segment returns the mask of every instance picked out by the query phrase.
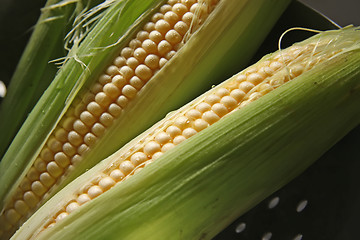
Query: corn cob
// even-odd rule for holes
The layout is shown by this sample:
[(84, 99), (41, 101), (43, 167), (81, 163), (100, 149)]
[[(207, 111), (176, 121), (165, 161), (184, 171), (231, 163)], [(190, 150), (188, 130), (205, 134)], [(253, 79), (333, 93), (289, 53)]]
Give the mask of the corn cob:
[[(303, 42), (265, 57), (256, 64), (246, 69), (168, 116), (118, 151), (67, 186), (32, 217), (15, 236), (14, 239), (55, 239), (59, 237), (102, 239), (124, 238), (129, 239), (199, 239), (210, 238), (244, 211), (298, 174), (348, 131), (360, 123), (360, 114), (358, 107), (360, 103), (359, 81), (360, 41), (359, 28), (350, 28), (322, 33)], [(236, 206), (228, 207), (236, 199)]]
[[(79, 80), (69, 94), (61, 93), (65, 98), (65, 108), (61, 110), (63, 105), (56, 106), (51, 100), (46, 100), (45, 105), (51, 102), (64, 118), (56, 118), (57, 126), (51, 120), (45, 129), (40, 123), (42, 134), (36, 134), (34, 143), (40, 144), (42, 148), (28, 151), (20, 157), (30, 159), (29, 163), (16, 161), (15, 169), (23, 166), (26, 171), (18, 170), (19, 178), (9, 193), (10, 184), (1, 191), (1, 215), (2, 229), (6, 238), (36, 209), (53, 194), (79, 174), (113, 151), (118, 146), (125, 143), (131, 136), (140, 131), (141, 127), (128, 129), (126, 127), (140, 122), (137, 120), (131, 121), (131, 115), (139, 117), (145, 126), (172, 107), (184, 97), (181, 91), (167, 94), (172, 98), (160, 98), (147, 109), (131, 107), (149, 101), (149, 94), (154, 94), (153, 88), (159, 88), (158, 92), (162, 92), (162, 88), (168, 88), (173, 91), (177, 88), (189, 90), (189, 97), (195, 92), (201, 81), (194, 83), (191, 79), (198, 78), (208, 61), (203, 61), (202, 65), (196, 63), (202, 58), (205, 51), (218, 55), (218, 49), (225, 45), (227, 49), (236, 42), (233, 39), (214, 45), (215, 39), (206, 39), (211, 35), (218, 38), (221, 32), (231, 31), (232, 28), (226, 29), (214, 21), (224, 19), (223, 10), (234, 18), (244, 11), (260, 8), (259, 13), (267, 11), (268, 3), (257, 2), (236, 4), (231, 1), (204, 0), (194, 1), (169, 1), (161, 6), (164, 1), (153, 1), (158, 5), (137, 20), (126, 36), (114, 44), (120, 53), (113, 59), (111, 64), (104, 71), (93, 84), (82, 82), (82, 76), (75, 75)], [(174, 75), (172, 66), (182, 65), (189, 61), (181, 59), (175, 53), (181, 49), (183, 58), (195, 53), (197, 57), (193, 57), (194, 66), (189, 67), (183, 73)], [(200, 39), (207, 40), (210, 45), (216, 46), (214, 51), (207, 51), (208, 46), (201, 43)], [(147, 116), (147, 111), (162, 106), (157, 115)], [(64, 66), (64, 70), (57, 75), (73, 74), (71, 67)], [(12, 148), (5, 158), (9, 161), (19, 149)], [(121, 1), (119, 5), (129, 7), (125, 4), (136, 6), (134, 1)], [(1, 169), (4, 173), (1, 177), (11, 183), (4, 171), (9, 166), (3, 165)], [(87, 65), (85, 60), (81, 59), (88, 69), (97, 69), (91, 61)], [(119, 143), (109, 147), (109, 140), (116, 135), (115, 140)], [(191, 72), (195, 74), (182, 83), (182, 78)], [(59, 80), (59, 84), (54, 87), (63, 90), (63, 80)], [(243, 17), (249, 17), (245, 14), (234, 22), (242, 23)], [(173, 65), (164, 64), (174, 57)], [(75, 56), (72, 61), (79, 61), (79, 56), (71, 52)], [(282, 7), (269, 15), (277, 14), (281, 12)], [(39, 108), (42, 114), (52, 111)], [(148, 1), (148, 5), (143, 6), (144, 10), (154, 2)], [(150, 18), (149, 23), (143, 24), (144, 20)], [(231, 18), (224, 23), (231, 25)], [(165, 81), (171, 77), (174, 82)], [(16, 174), (6, 172), (15, 178)], [(131, 41), (127, 36), (135, 36)], [(33, 136), (33, 130), (28, 126), (29, 130)], [(201, 70), (193, 69), (196, 65)], [(84, 70), (84, 75), (91, 71)], [(284, 0), (280, 5), (286, 5)], [(89, 34), (89, 41), (93, 40)], [(78, 86), (86, 88), (80, 90)], [(209, 18), (210, 23), (205, 22)], [(206, 80), (205, 74), (202, 80)], [(43, 141), (42, 135), (46, 135)], [(158, 8), (159, 12), (154, 13)], [(214, 15), (209, 15), (214, 11)]]

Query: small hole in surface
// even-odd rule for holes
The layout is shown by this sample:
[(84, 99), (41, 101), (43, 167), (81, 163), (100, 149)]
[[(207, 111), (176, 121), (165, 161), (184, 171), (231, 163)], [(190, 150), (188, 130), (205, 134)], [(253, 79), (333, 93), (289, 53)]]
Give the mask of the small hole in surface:
[(307, 200), (303, 200), (299, 202), (296, 208), (296, 211), (299, 212), (303, 211), (307, 205), (308, 203), (308, 201)]
[(294, 238), (293, 240), (302, 240), (303, 235), (301, 234), (297, 234)]
[(274, 198), (270, 200), (268, 204), (268, 208), (271, 209), (275, 208), (279, 203), (280, 199), (279, 197), (274, 197)]
[(261, 240), (270, 240), (272, 237), (272, 233), (270, 232), (268, 232), (264, 234)]
[(244, 231), (246, 227), (246, 223), (242, 222), (240, 223), (239, 223), (235, 229), (236, 234), (237, 233), (240, 233)]

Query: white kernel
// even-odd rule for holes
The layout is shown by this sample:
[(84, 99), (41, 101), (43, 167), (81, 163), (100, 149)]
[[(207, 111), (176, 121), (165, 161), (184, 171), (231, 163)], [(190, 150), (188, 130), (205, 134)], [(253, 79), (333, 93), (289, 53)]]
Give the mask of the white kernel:
[(144, 62), (146, 66), (153, 70), (159, 68), (159, 63), (160, 59), (157, 55), (151, 54), (146, 57)]
[(172, 50), (172, 46), (168, 41), (164, 40), (162, 40), (158, 45), (158, 51), (161, 56), (165, 56), (166, 54)]
[(127, 80), (121, 75), (117, 75), (112, 78), (112, 82), (118, 89), (122, 89), (124, 85), (125, 86), (127, 82)]
[(230, 94), (230, 91), (225, 88), (220, 88), (214, 93), (221, 98), (222, 97), (226, 96)]
[(184, 22), (182, 21), (177, 22), (174, 26), (174, 28), (176, 31), (177, 32), (182, 36), (184, 36), (188, 30), (189, 29), (188, 25)]
[(225, 96), (221, 99), (220, 103), (224, 105), (224, 106), (230, 110), (234, 109), (237, 105), (237, 102), (233, 97), (229, 96)]
[(211, 109), (211, 105), (207, 104), (209, 103), (202, 102), (196, 106), (196, 109), (202, 113), (203, 113)]
[[(128, 84), (127, 85), (126, 84), (122, 90), (122, 94), (126, 97), (130, 99), (134, 98), (136, 96), (137, 92), (137, 90), (132, 86)], [(121, 106), (120, 103), (119, 105)]]
[(171, 139), (170, 135), (164, 132), (162, 132), (158, 133), (155, 137), (155, 141), (159, 143), (160, 144), (164, 144), (170, 141)]
[(122, 68), (121, 66), (120, 73), (126, 80), (129, 80), (134, 74), (134, 70), (128, 66), (123, 66)]
[(78, 147), (77, 152), (78, 154), (82, 156), (83, 155), (87, 152), (89, 151), (89, 146), (86, 144), (82, 144)]
[(104, 134), (105, 130), (105, 128), (102, 124), (98, 123), (95, 123), (91, 129), (91, 132), (94, 133), (95, 136), (100, 137)]
[(195, 129), (191, 128), (187, 128), (183, 130), (182, 134), (185, 138), (189, 138), (197, 133), (197, 131)]
[(141, 46), (141, 41), (137, 39), (132, 39), (129, 43), (129, 47), (133, 49), (135, 49)]
[(110, 176), (112, 178), (116, 181), (118, 181), (122, 180), (125, 176), (123, 172), (122, 173), (119, 169), (115, 169), (111, 171)]
[(78, 133), (83, 135), (84, 134), (89, 131), (88, 125), (87, 127), (82, 121), (78, 119), (78, 120), (75, 121), (73, 125), (74, 130)]
[(133, 49), (129, 47), (126, 47), (122, 49), (121, 52), (121, 56), (127, 59), (128, 58), (132, 56), (134, 50)]
[(149, 22), (145, 24), (143, 29), (147, 32), (150, 32), (154, 30), (155, 28), (155, 24), (153, 22)]
[(174, 145), (178, 145), (179, 144), (185, 140), (187, 139), (183, 136), (181, 135), (176, 136), (173, 140), (173, 143)]
[(172, 50), (168, 52), (165, 56), (166, 59), (169, 60), (176, 55), (176, 51), (174, 50)]
[(197, 119), (201, 117), (201, 112), (197, 111), (199, 110), (194, 109), (190, 109), (190, 110), (186, 112), (185, 116), (190, 119), (193, 120)]
[(97, 102), (93, 101), (94, 102), (90, 102), (87, 106), (87, 111), (91, 113), (94, 116), (100, 116), (103, 111), (104, 111), (103, 109)]
[(39, 178), (41, 183), (45, 186), (49, 188), (50, 187), (54, 184), (56, 180), (54, 180), (56, 179), (49, 174), (50, 173), (45, 172), (43, 173), (41, 173)]
[(99, 182), (99, 185), (103, 191), (106, 191), (115, 185), (116, 182), (110, 177), (106, 177), (102, 178)]
[(205, 120), (201, 119), (196, 119), (194, 122), (194, 129), (199, 132), (200, 131), (208, 127), (209, 126), (209, 122), (208, 124)]
[(152, 77), (153, 73), (152, 75), (152, 70), (147, 66), (143, 64), (140, 64), (135, 70), (135, 72), (136, 76), (137, 76), (144, 81), (147, 81)]
[(148, 158), (146, 154), (142, 152), (138, 152), (134, 153), (130, 158), (130, 161), (136, 166), (146, 161), (147, 159), (148, 161)]
[(168, 60), (165, 58), (160, 58), (159, 65), (160, 69), (161, 68), (166, 64)]
[(152, 54), (157, 53), (157, 44), (151, 40), (149, 39), (147, 39), (142, 43), (142, 47), (148, 54)]
[(181, 42), (182, 38), (180, 34), (176, 31), (172, 29), (173, 30), (170, 30), (166, 33), (165, 38), (170, 44), (174, 45), (180, 42)]
[(208, 111), (204, 113), (203, 114), (202, 118), (207, 122), (210, 124), (212, 124), (218, 121), (219, 119), (220, 121), (220, 117), (213, 112), (212, 111)]
[(210, 94), (210, 95), (206, 97), (204, 101), (209, 104), (212, 105), (216, 103), (220, 102), (221, 98), (220, 96), (214, 94)]
[[(153, 154), (152, 159), (153, 160), (155, 160), (162, 156), (164, 154), (161, 152), (157, 152)], [(145, 162), (145, 165), (147, 162), (149, 161)]]
[(110, 127), (113, 123), (114, 119), (112, 115), (111, 117), (111, 114), (104, 112), (106, 113), (104, 113), (100, 116), (99, 120), (101, 123), (102, 124), (106, 127)]
[(188, 10), (186, 6), (180, 3), (175, 4), (172, 8), (172, 11), (176, 13), (178, 16), (182, 17)]
[(260, 83), (264, 80), (264, 76), (258, 73), (252, 73), (248, 75), (247, 80), (249, 82), (255, 85), (259, 84)]
[(96, 94), (95, 98), (95, 102), (96, 102), (101, 106), (105, 108), (112, 102), (111, 98), (106, 94), (104, 92), (100, 92)]
[(154, 141), (151, 141), (147, 143), (144, 147), (144, 153), (148, 155), (152, 155), (153, 154), (161, 149), (160, 144)]
[(73, 156), (71, 160), (72, 165), (75, 166), (81, 162), (82, 161), (82, 157), (79, 155), (77, 154)]
[(137, 76), (133, 76), (130, 80), (129, 82), (131, 86), (132, 86), (138, 90), (139, 90), (144, 86), (144, 82)]
[(164, 20), (160, 19), (162, 20), (157, 21), (155, 24), (155, 29), (162, 34), (165, 35), (171, 28), (170, 24)]
[(119, 68), (117, 66), (113, 65), (109, 66), (106, 70), (105, 73), (110, 76), (113, 76), (119, 73)]
[(95, 185), (91, 187), (90, 187), (88, 191), (87, 192), (88, 196), (92, 199), (93, 199), (103, 193), (102, 189), (99, 186)]
[(159, 20), (164, 18), (164, 15), (161, 13), (156, 13), (151, 17), (151, 21), (154, 22), (158, 21)]
[(29, 206), (22, 200), (18, 200), (14, 203), (14, 207), (16, 211), (22, 215), (28, 214), (27, 213), (29, 210)]
[(110, 97), (110, 98), (115, 99), (120, 95), (120, 91), (118, 87), (113, 83), (108, 83), (104, 85), (104, 89), (103, 89), (105, 94)]
[(87, 133), (84, 137), (84, 143), (89, 146), (93, 146), (96, 142), (97, 141), (97, 137), (93, 134), (91, 133)]
[(283, 67), (283, 64), (277, 61), (273, 61), (269, 66), (273, 71), (275, 71)]
[(258, 92), (256, 92), (252, 93), (249, 97), (249, 101), (254, 101), (259, 98), (262, 97), (262, 94)]
[[(62, 142), (66, 141), (67, 139), (67, 131), (65, 129), (61, 128), (55, 130), (55, 134), (54, 134), (56, 139)], [(45, 161), (49, 161), (51, 160), (47, 160), (45, 159), (47, 158), (42, 156), (43, 152), (41, 152), (41, 156), (44, 160)]]
[(75, 146), (79, 146), (82, 142), (82, 136), (78, 134), (78, 133), (74, 131), (70, 131), (68, 135), (68, 139), (71, 144)]
[(139, 65), (139, 61), (134, 57), (130, 57), (129, 59), (128, 57), (126, 64), (127, 62), (127, 64), (130, 68), (134, 69)]
[(230, 96), (234, 98), (234, 100), (235, 98), (237, 102), (240, 102), (245, 96), (246, 95), (245, 92), (239, 89), (235, 89), (231, 91)]
[(77, 209), (78, 209), (80, 205), (76, 202), (73, 202), (69, 203), (66, 207), (66, 212), (71, 213)]
[(169, 11), (171, 11), (172, 7), (172, 6), (168, 4), (165, 4), (161, 6), (159, 11), (163, 14), (164, 14)]
[(121, 97), (120, 95), (116, 102), (121, 108), (125, 108), (127, 105), (129, 101), (126, 96), (121, 95)]
[(55, 220), (57, 222), (61, 221), (62, 220), (68, 216), (69, 214), (65, 212), (63, 212), (58, 215), (57, 216)]
[(134, 57), (140, 61), (138, 62), (143, 62), (148, 54), (147, 53), (144, 49), (140, 47), (141, 48), (137, 48), (134, 52)]
[(182, 21), (189, 26), (191, 25), (192, 21), (194, 16), (193, 13), (189, 12), (186, 12), (182, 17)]
[(163, 19), (169, 23), (171, 25), (169, 26), (174, 26), (180, 19), (178, 15), (175, 13), (171, 11), (168, 12), (163, 15)]
[(184, 129), (189, 123), (189, 119), (187, 117), (183, 116), (181, 116), (177, 117), (174, 121), (174, 125), (175, 125), (181, 129)]
[(79, 195), (77, 199), (77, 202), (81, 205), (91, 200), (91, 199), (88, 194), (84, 193), (80, 195)]
[(109, 112), (112, 116), (117, 117), (121, 114), (122, 110), (122, 108), (116, 104), (114, 103), (110, 104), (110, 105), (108, 109)]
[(154, 31), (151, 31), (149, 35), (149, 39), (153, 41), (154, 43), (159, 44), (160, 41), (164, 39), (163, 35), (158, 31), (156, 30), (152, 30)]
[(180, 134), (181, 134), (181, 129), (175, 126), (170, 126), (166, 129), (166, 133), (168, 133), (172, 138)]
[(173, 148), (174, 147), (176, 146), (172, 143), (167, 143), (163, 145), (161, 149), (161, 152), (165, 152)]
[(110, 76), (106, 74), (102, 74), (99, 78), (99, 82), (101, 85), (105, 85), (106, 83), (111, 82), (111, 76)]
[(228, 109), (222, 104), (221, 103), (217, 103), (213, 105), (211, 109), (214, 113), (217, 113), (215, 114), (221, 117), (228, 113)]
[(24, 193), (24, 200), (27, 205), (31, 208), (35, 207), (39, 201), (39, 197), (35, 195), (32, 191), (28, 191)]
[(71, 157), (72, 156), (76, 153), (76, 148), (68, 142), (67, 142), (63, 144), (63, 149), (62, 149), (63, 151), (66, 155)]
[(240, 83), (244, 81), (246, 81), (247, 77), (245, 74), (240, 74), (236, 76), (235, 79), (238, 83)]
[(47, 164), (47, 170), (51, 176), (52, 175), (55, 178), (59, 177), (63, 172), (63, 169), (60, 167), (58, 165), (55, 161), (52, 161)]
[(85, 112), (82, 112), (80, 116), (80, 120), (88, 126), (92, 126), (96, 121), (95, 117), (89, 112), (87, 111), (83, 111)]
[(240, 83), (238, 88), (246, 93), (248, 92), (255, 87), (255, 85), (247, 81), (244, 81)]
[(70, 159), (69, 158), (66, 154), (62, 152), (59, 152), (55, 154), (54, 159), (57, 164), (63, 168), (67, 167), (70, 163)]
[(40, 197), (44, 195), (44, 194), (47, 190), (47, 189), (40, 181), (36, 181), (32, 183), (31, 188), (32, 192), (33, 192), (38, 196)]
[(62, 126), (65, 130), (70, 131), (72, 130), (73, 122), (76, 120), (75, 117), (68, 117), (63, 121)]
[(130, 161), (126, 160), (127, 161), (123, 161), (120, 165), (119, 167), (120, 171), (121, 171), (126, 175), (127, 175), (132, 171), (133, 171), (135, 167), (134, 166)]

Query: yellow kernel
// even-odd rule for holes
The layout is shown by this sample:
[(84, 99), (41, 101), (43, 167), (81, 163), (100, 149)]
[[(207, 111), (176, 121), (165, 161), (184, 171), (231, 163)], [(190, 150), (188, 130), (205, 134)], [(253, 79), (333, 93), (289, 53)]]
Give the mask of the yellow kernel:
[(98, 123), (95, 123), (91, 129), (91, 132), (94, 133), (95, 136), (100, 137), (104, 134), (105, 130), (105, 128), (102, 124)]
[(82, 161), (82, 157), (79, 155), (77, 154), (73, 156), (71, 160), (72, 165), (76, 166), (78, 164)]
[(151, 31), (149, 35), (149, 39), (153, 41), (153, 42), (157, 44), (162, 40), (164, 39), (164, 38), (160, 32), (156, 30), (152, 30), (154, 31)]
[(223, 116), (228, 113), (228, 109), (222, 104), (221, 103), (217, 103), (213, 105), (211, 109), (215, 114), (221, 117), (222, 116)]
[(111, 171), (110, 176), (112, 178), (116, 181), (118, 181), (122, 180), (125, 176), (123, 172), (122, 173), (119, 169), (115, 169)]
[(106, 74), (102, 74), (99, 78), (99, 82), (101, 85), (105, 85), (106, 83), (111, 82), (111, 76), (110, 76)]
[(304, 66), (300, 65), (302, 64), (298, 64), (296, 65), (291, 67), (290, 70), (290, 74), (292, 78), (299, 76), (304, 70)]
[(28, 172), (27, 174), (27, 178), (31, 181), (34, 181), (38, 179), (40, 174), (35, 168), (36, 167), (31, 167)]
[(189, 27), (185, 22), (181, 21), (177, 22), (174, 26), (174, 30), (180, 34), (182, 36), (184, 36), (188, 30), (189, 28)]
[(102, 114), (99, 119), (102, 124), (107, 127), (111, 126), (114, 120), (114, 119), (111, 115), (111, 114), (105, 112), (105, 113)]
[(124, 96), (123, 95), (119, 96), (119, 97), (116, 102), (120, 107), (125, 108), (127, 105), (129, 100)]
[(75, 121), (73, 125), (73, 129), (78, 133), (82, 135), (83, 135), (87, 132), (89, 131), (89, 127), (85, 125), (82, 121), (78, 119), (78, 120)]
[(56, 181), (55, 178), (52, 177), (49, 173), (45, 172), (43, 173), (41, 173), (40, 176), (40, 181), (43, 185), (47, 187), (51, 187), (55, 182)]
[(73, 156), (76, 152), (76, 150), (73, 145), (71, 145), (68, 141), (66, 144), (65, 142), (62, 149), (64, 153), (68, 156)]
[(106, 83), (108, 84), (104, 85), (104, 93), (108, 96), (113, 99), (115, 99), (120, 95), (120, 91), (118, 87), (113, 83)]
[(67, 117), (64, 121), (62, 125), (65, 130), (70, 131), (72, 130), (73, 122), (76, 120), (75, 117)]
[(168, 0), (168, 4), (172, 6), (177, 3), (181, 1), (177, 0)]
[[(78, 154), (82, 156), (83, 155), (90, 150), (89, 149), (89, 148), (87, 144), (82, 144), (78, 147), (77, 152)], [(84, 139), (87, 138), (88, 138), (88, 134), (86, 135), (85, 135)], [(90, 132), (89, 134), (91, 134)], [(88, 141), (87, 143), (89, 143)]]
[(264, 80), (264, 76), (258, 73), (252, 73), (248, 75), (247, 80), (249, 82), (255, 85), (259, 84), (260, 83)]
[(126, 160), (127, 161), (123, 161), (120, 165), (119, 168), (121, 172), (122, 172), (126, 175), (127, 175), (134, 170), (135, 167), (134, 166), (130, 161)]
[(146, 66), (153, 70), (159, 68), (159, 63), (160, 59), (159, 56), (152, 54), (148, 55), (145, 59), (144, 62)]
[(255, 87), (255, 85), (247, 81), (242, 82), (240, 83), (238, 88), (244, 92), (246, 93), (248, 92)]
[[(150, 68), (143, 64), (140, 64), (135, 70), (135, 72), (136, 76), (137, 76), (144, 81), (148, 81), (152, 76), (152, 70)], [(124, 95), (126, 96), (125, 93)]]
[(226, 96), (230, 94), (230, 91), (225, 88), (219, 88), (215, 93), (217, 96), (222, 97)]
[(142, 47), (137, 48), (134, 52), (134, 57), (140, 61), (138, 62), (143, 62), (148, 54), (147, 53)]
[(212, 105), (216, 103), (220, 102), (221, 98), (217, 95), (213, 94), (210, 94), (210, 95), (206, 97), (204, 101), (209, 104)]
[(270, 63), (269, 67), (274, 71), (275, 71), (283, 67), (283, 64), (277, 61), (274, 61)]
[(40, 197), (44, 195), (44, 194), (47, 190), (45, 186), (39, 181), (34, 181), (36, 182), (33, 182), (31, 187), (32, 191), (33, 192), (38, 196)]
[(79, 146), (82, 142), (82, 136), (77, 133), (78, 132), (72, 131), (70, 133), (69, 131), (68, 138), (69, 142), (73, 145), (75, 146)]
[[(51, 150), (50, 152), (50, 149), (46, 147), (44, 147), (41, 152), (40, 155), (40, 156), (44, 161), (48, 162), (52, 160), (53, 160), (53, 154)], [(62, 131), (62, 135), (64, 132), (66, 135), (65, 137), (67, 138), (67, 133), (65, 130), (63, 133)], [(62, 137), (63, 139), (63, 136)]]
[(171, 25), (169, 26), (174, 26), (179, 20), (180, 19), (178, 15), (175, 13), (171, 11), (168, 12), (163, 15), (163, 19), (169, 23)]
[(89, 112), (87, 111), (83, 111), (85, 112), (82, 112), (80, 116), (80, 120), (88, 126), (92, 126), (96, 121), (95, 117)]
[(187, 12), (188, 12), (188, 9), (187, 8), (184, 4), (178, 3), (174, 5), (172, 9), (172, 11), (176, 13), (177, 15), (181, 17)]
[(147, 32), (150, 32), (154, 30), (155, 28), (155, 24), (153, 22), (149, 22), (145, 24), (143, 29)]
[(168, 41), (164, 40), (163, 40), (159, 43), (158, 47), (158, 51), (161, 56), (165, 56), (166, 54), (172, 50), (172, 46)]
[(58, 165), (55, 161), (52, 161), (47, 164), (47, 170), (49, 173), (49, 174), (55, 178), (59, 177), (63, 172), (63, 169), (60, 167)]
[(61, 146), (62, 146), (61, 142), (57, 140), (54, 136), (51, 136), (47, 142), (47, 145), (51, 151), (56, 152), (61, 150)]
[(135, 49), (141, 46), (141, 41), (140, 41), (137, 39), (132, 39), (129, 43), (129, 47), (133, 49)]
[(144, 82), (137, 76), (133, 76), (130, 80), (129, 82), (131, 86), (132, 86), (138, 90), (139, 90), (144, 86)]
[(195, 129), (191, 128), (187, 128), (183, 130), (182, 134), (185, 138), (189, 138), (197, 133), (197, 131)]
[(196, 0), (181, 0), (181, 3), (188, 7), (189, 9), (195, 2), (196, 4)]
[(104, 86), (99, 83), (95, 83), (91, 88), (91, 90), (90, 88), (91, 93), (95, 94), (101, 91), (102, 91), (103, 87)]
[[(134, 98), (136, 96), (137, 92), (137, 90), (132, 86), (128, 84), (124, 86), (122, 90), (122, 94), (126, 97), (130, 99)], [(118, 104), (121, 106), (119, 103)]]
[[(113, 64), (119, 68), (120, 68), (126, 64), (126, 59), (123, 57), (122, 56), (118, 56), (118, 58), (117, 56), (113, 62)], [(111, 82), (109, 81), (105, 83)], [(103, 86), (105, 84), (104, 82)]]
[(189, 26), (191, 25), (192, 21), (194, 16), (193, 13), (189, 12), (186, 12), (182, 17), (182, 21)]
[(161, 68), (166, 64), (168, 60), (165, 58), (160, 58), (159, 65), (160, 69)]
[(134, 153), (130, 158), (130, 161), (136, 166), (146, 161), (147, 159), (148, 161), (148, 158), (146, 154), (142, 152), (138, 152)]
[(57, 164), (63, 168), (67, 167), (70, 163), (70, 160), (68, 156), (62, 152), (59, 152), (55, 154), (54, 159)]
[(112, 102), (110, 97), (103, 92), (98, 92), (100, 93), (97, 93), (95, 97), (95, 101), (101, 106), (105, 108), (106, 107)]
[(127, 62), (127, 64), (130, 68), (134, 69), (139, 65), (139, 61), (134, 57), (130, 57), (129, 59), (128, 57), (126, 64)]
[(88, 194), (84, 193), (80, 195), (79, 195), (77, 199), (77, 202), (81, 205), (91, 200), (91, 199)]
[(7, 220), (10, 224), (14, 225), (18, 222), (21, 217), (21, 215), (14, 209), (10, 209), (6, 211), (5, 214)]
[(69, 215), (67, 214), (69, 213), (64, 212), (60, 213), (56, 218), (55, 221), (58, 222), (62, 220)]
[(178, 145), (179, 144), (185, 140), (187, 139), (183, 136), (181, 135), (176, 136), (173, 140), (173, 143), (174, 145)]
[(117, 117), (120, 115), (122, 110), (121, 107), (114, 103), (112, 103), (111, 105), (110, 103), (110, 107), (109, 105), (108, 111), (112, 116)]
[(70, 213), (74, 211), (79, 208), (80, 205), (76, 202), (72, 202), (66, 206), (66, 212)]
[(39, 201), (39, 197), (35, 195), (32, 191), (28, 191), (24, 193), (24, 200), (27, 205), (31, 208), (35, 207)]
[(161, 149), (160, 144), (154, 141), (151, 141), (147, 143), (144, 147), (144, 153), (148, 155), (152, 155), (153, 154)]
[(165, 38), (170, 44), (174, 45), (180, 42), (181, 42), (182, 38), (180, 34), (176, 31), (175, 30), (171, 30), (166, 33)]
[(121, 52), (121, 56), (127, 59), (128, 58), (132, 56), (134, 50), (133, 49), (129, 47), (126, 47), (122, 49)]
[(175, 56), (176, 52), (177, 51), (172, 50), (168, 52), (165, 56), (166, 59), (169, 60), (173, 57)]
[(230, 110), (234, 109), (237, 105), (237, 102), (233, 97), (229, 96), (226, 96), (222, 97), (222, 98), (220, 102), (222, 104), (227, 108)]
[(92, 199), (98, 196), (103, 193), (102, 189), (99, 186), (95, 185), (91, 187), (90, 187), (88, 191), (87, 192), (88, 196)]
[(165, 35), (171, 28), (170, 24), (164, 20), (160, 20), (155, 23), (155, 29), (163, 35)]
[(161, 149), (161, 152), (165, 152), (173, 148), (174, 147), (176, 146), (172, 143), (167, 143), (163, 145)]
[(106, 72), (107, 75), (112, 76), (116, 76), (114, 75), (119, 74), (119, 68), (117, 66), (113, 65), (112, 65), (108, 67), (105, 72)]
[(42, 158), (37, 158), (34, 163), (34, 167), (35, 167), (37, 171), (42, 172), (44, 172), (46, 169), (46, 162), (41, 159)]
[[(157, 152), (153, 154), (152, 159), (153, 160), (155, 160), (162, 156), (164, 154), (161, 152)], [(146, 161), (145, 163), (145, 167), (147, 165), (148, 161)]]
[[(60, 128), (56, 130), (55, 131), (55, 138), (61, 142), (63, 142), (67, 140), (67, 131), (65, 129), (61, 128)], [(45, 161), (47, 160), (42, 157)]]
[(190, 110), (186, 112), (185, 116), (190, 120), (190, 119), (193, 120), (197, 119), (201, 117), (201, 112), (197, 111), (199, 110), (194, 109), (190, 109)]
[(234, 98), (234, 100), (235, 98), (237, 102), (240, 102), (245, 96), (246, 95), (245, 92), (239, 89), (235, 89), (231, 91), (230, 96)]
[(97, 138), (94, 134), (90, 133), (87, 133), (84, 137), (84, 141), (86, 145), (91, 146), (93, 146), (95, 143), (97, 139)]
[[(82, 112), (86, 109), (86, 105), (83, 103), (79, 104), (77, 104), (74, 110), (74, 112), (75, 116), (79, 116), (81, 113)], [(92, 94), (90, 95), (95, 96), (94, 94), (90, 93), (87, 94)], [(93, 100), (93, 99), (94, 98), (90, 99)]]
[(173, 138), (178, 135), (181, 134), (181, 129), (175, 126), (170, 126), (166, 129), (166, 133), (167, 133)]
[(162, 132), (158, 133), (155, 137), (155, 141), (159, 143), (160, 144), (164, 144), (170, 141), (171, 139), (170, 135), (164, 132)]
[(264, 96), (267, 92), (268, 93), (274, 89), (270, 84), (266, 83), (263, 83), (259, 85), (259, 92), (263, 94)]
[(167, 12), (172, 10), (172, 6), (168, 4), (165, 4), (161, 6), (159, 11), (163, 14), (165, 14)]
[(109, 189), (113, 186), (114, 186), (116, 182), (110, 177), (106, 177), (102, 178), (99, 182), (99, 185), (103, 191), (107, 191)]
[(120, 73), (126, 80), (129, 80), (134, 74), (134, 70), (128, 66), (123, 66), (122, 68), (121, 66)]
[(238, 83), (245, 81), (246, 81), (247, 77), (245, 74), (240, 74), (236, 76), (235, 79)]
[(258, 92), (256, 92), (252, 93), (249, 97), (249, 101), (254, 101), (262, 96), (262, 94)]
[(196, 106), (196, 109), (202, 113), (203, 113), (211, 109), (211, 105), (207, 104), (209, 103), (202, 102), (200, 103)]
[(23, 191), (25, 191), (30, 190), (31, 186), (31, 181), (26, 177), (24, 178), (23, 178), (19, 186)]
[(14, 207), (16, 211), (22, 215), (28, 214), (27, 213), (29, 210), (29, 206), (22, 200), (18, 200), (14, 203)]
[(152, 16), (151, 21), (154, 22), (155, 22), (159, 20), (164, 18), (164, 15), (161, 13), (156, 13)]
[(21, 188), (17, 187), (14, 193), (14, 196), (13, 196), (15, 200), (18, 199), (22, 199), (23, 195), (23, 190)]
[(202, 118), (207, 122), (210, 124), (212, 124), (218, 121), (219, 119), (220, 121), (220, 117), (217, 115), (212, 111), (208, 111), (204, 113), (203, 114)]
[(186, 117), (184, 116), (181, 116), (177, 117), (174, 121), (174, 125), (175, 125), (181, 129), (183, 129), (188, 125), (189, 121), (190, 120)]
[(151, 40), (149, 39), (147, 39), (143, 41), (142, 46), (142, 47), (147, 53), (152, 54), (157, 53), (157, 44)]
[(117, 75), (113, 77), (112, 82), (116, 87), (120, 89), (124, 86), (126, 85), (127, 81), (122, 75)]

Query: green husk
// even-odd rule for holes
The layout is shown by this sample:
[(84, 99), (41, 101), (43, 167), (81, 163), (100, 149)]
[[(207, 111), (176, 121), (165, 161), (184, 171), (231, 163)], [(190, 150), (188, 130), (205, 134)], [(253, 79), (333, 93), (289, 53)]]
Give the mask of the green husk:
[[(104, 167), (112, 158), (105, 160), (68, 185), (43, 206), (15, 235), (14, 240), (32, 236), (38, 239), (56, 239), (60, 238), (85, 239), (210, 239), (240, 215), (298, 175), (352, 129), (360, 124), (360, 50), (358, 42), (344, 52), (335, 56), (245, 107), (229, 115), (168, 152), (138, 173), (132, 176), (83, 206), (60, 222), (36, 236), (36, 231), (52, 215), (48, 213), (62, 204), (68, 193), (80, 186)], [(354, 39), (358, 39), (359, 29), (350, 29), (354, 34)]]
[[(178, 107), (197, 95), (205, 88), (209, 88), (214, 82), (209, 82), (210, 76), (215, 80), (231, 72), (235, 65), (245, 65), (281, 13), (289, 2), (288, 0), (272, 2), (263, 0), (238, 2), (223, 0), (221, 11), (214, 12), (212, 24), (207, 24), (195, 34), (173, 59), (143, 88), (136, 102), (130, 103), (128, 108), (122, 113), (124, 117), (116, 121), (113, 127), (87, 156), (79, 168), (69, 174), (64, 182), (52, 190), (48, 197), (86, 170), (102, 159), (110, 154), (171, 110)], [(139, 24), (147, 19), (150, 13), (163, 1), (157, 0), (117, 1), (109, 8), (99, 22), (83, 41), (77, 49), (72, 49), (69, 58), (36, 106), (19, 132), (0, 164), (0, 180), (4, 186), (0, 189), (0, 210), (4, 206), (22, 177), (30, 167), (41, 147), (76, 95), (93, 82), (99, 74), (101, 70), (128, 40), (131, 35), (139, 28)], [(260, 31), (254, 32), (254, 27)], [(267, 18), (266, 22), (261, 20)]]

